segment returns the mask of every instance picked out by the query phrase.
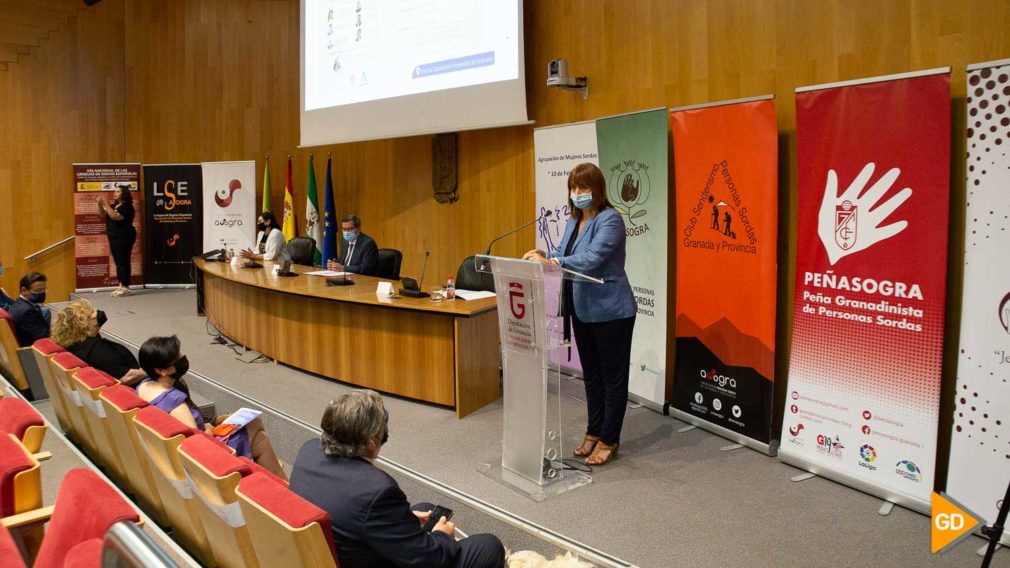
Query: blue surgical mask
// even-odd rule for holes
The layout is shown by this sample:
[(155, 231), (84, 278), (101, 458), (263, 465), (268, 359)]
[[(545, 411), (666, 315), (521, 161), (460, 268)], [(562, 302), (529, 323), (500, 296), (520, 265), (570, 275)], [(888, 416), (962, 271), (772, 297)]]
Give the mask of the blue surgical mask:
[(343, 231), (343, 239), (349, 242), (353, 242), (356, 238), (358, 234), (354, 231)]
[(592, 203), (593, 197), (591, 193), (580, 194), (570, 193), (570, 197), (575, 207), (581, 210), (587, 209)]

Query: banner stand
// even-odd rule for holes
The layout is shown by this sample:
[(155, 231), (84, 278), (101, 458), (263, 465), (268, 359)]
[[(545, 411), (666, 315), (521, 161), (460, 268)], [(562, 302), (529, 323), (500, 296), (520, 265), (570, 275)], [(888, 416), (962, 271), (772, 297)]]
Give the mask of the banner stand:
[(834, 481), (858, 490), (871, 496), (879, 498), (927, 516), (931, 515), (931, 503), (910, 496), (895, 492), (879, 485), (869, 483), (864, 479), (849, 475), (842, 471), (825, 467), (821, 464), (806, 460), (799, 456), (792, 454), (780, 454), (776, 456), (783, 462), (820, 477)]
[(767, 444), (728, 429), (676, 408), (670, 404), (669, 409), (669, 415), (676, 419), (687, 423), (741, 445), (762, 453), (771, 457), (777, 456), (779, 443), (779, 440), (772, 440), (770, 444)]

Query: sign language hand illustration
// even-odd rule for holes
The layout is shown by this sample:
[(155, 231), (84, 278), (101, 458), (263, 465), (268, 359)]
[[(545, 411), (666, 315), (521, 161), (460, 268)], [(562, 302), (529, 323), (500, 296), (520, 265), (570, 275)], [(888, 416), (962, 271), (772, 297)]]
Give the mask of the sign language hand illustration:
[(834, 169), (829, 170), (818, 221), (818, 234), (828, 254), (831, 266), (844, 257), (863, 250), (879, 242), (894, 236), (908, 227), (908, 221), (902, 220), (883, 226), (879, 225), (911, 196), (912, 190), (906, 187), (882, 203), (877, 204), (895, 182), (901, 173), (899, 168), (892, 168), (879, 178), (870, 188), (863, 191), (873, 174), (876, 165), (870, 161), (842, 194), (838, 196), (838, 177)]

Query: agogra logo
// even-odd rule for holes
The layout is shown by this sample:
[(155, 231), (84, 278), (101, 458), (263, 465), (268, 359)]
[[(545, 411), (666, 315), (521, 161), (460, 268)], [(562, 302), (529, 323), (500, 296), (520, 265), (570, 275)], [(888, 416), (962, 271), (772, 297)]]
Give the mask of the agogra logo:
[(789, 431), (790, 435), (794, 437), (799, 436), (800, 432), (804, 429), (804, 425), (802, 423), (798, 423), (796, 426), (792, 427), (789, 428)]
[(700, 371), (700, 376), (702, 379), (710, 381), (717, 384), (721, 387), (729, 385), (728, 386), (735, 389), (737, 385), (735, 378), (729, 377), (718, 373), (714, 368), (706, 372), (704, 369)]
[(1001, 325), (1007, 333), (1010, 333), (1010, 291), (1001, 299), (997, 310), (997, 314)]

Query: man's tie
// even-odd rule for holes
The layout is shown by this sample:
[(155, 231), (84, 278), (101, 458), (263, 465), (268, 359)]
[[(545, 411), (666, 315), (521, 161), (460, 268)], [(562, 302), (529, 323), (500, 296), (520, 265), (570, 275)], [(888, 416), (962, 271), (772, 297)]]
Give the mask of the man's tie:
[(348, 249), (344, 264), (345, 266), (350, 263), (353, 253), (354, 248), (354, 244), (353, 242), (349, 245)]

